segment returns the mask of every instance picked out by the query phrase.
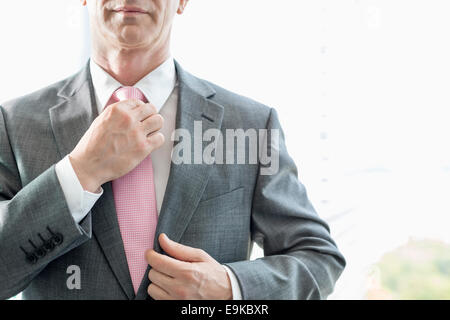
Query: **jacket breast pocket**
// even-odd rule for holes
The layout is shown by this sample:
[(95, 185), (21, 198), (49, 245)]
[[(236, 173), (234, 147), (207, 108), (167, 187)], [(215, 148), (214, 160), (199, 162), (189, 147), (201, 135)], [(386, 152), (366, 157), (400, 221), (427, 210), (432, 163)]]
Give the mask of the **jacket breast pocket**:
[(201, 209), (212, 210), (230, 210), (238, 206), (243, 204), (244, 194), (244, 187), (240, 187), (229, 192), (200, 201), (197, 207), (197, 210), (203, 210)]

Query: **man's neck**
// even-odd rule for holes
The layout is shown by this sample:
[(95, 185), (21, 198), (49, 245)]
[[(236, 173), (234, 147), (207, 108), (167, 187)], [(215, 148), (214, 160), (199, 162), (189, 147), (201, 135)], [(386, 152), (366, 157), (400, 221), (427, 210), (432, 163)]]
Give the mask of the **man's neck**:
[(104, 54), (99, 50), (94, 50), (92, 58), (95, 62), (120, 83), (126, 86), (133, 86), (141, 79), (154, 70), (170, 57), (170, 53), (169, 49), (163, 50), (150, 50), (144, 49), (134, 50), (125, 49), (113, 50), (109, 49), (102, 52), (107, 52)]

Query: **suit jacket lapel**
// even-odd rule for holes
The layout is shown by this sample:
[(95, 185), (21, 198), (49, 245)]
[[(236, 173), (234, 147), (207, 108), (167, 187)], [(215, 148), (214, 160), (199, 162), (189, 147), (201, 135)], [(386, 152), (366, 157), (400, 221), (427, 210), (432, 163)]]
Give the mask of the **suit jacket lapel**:
[(92, 85), (89, 80), (89, 67), (86, 67), (76, 75), (58, 92), (58, 96), (63, 98), (61, 103), (51, 108), (49, 112), (52, 128), (61, 158), (71, 152), (97, 115), (97, 111), (95, 107)]
[[(176, 165), (172, 162), (168, 181), (156, 232), (156, 238), (161, 233), (166, 233), (172, 240), (176, 241), (180, 240), (195, 210), (207, 184), (209, 177), (211, 165), (204, 164), (184, 163)], [(185, 72), (177, 65), (179, 81), (179, 100), (176, 121), (176, 129), (186, 129), (190, 132), (191, 138), (191, 145), (194, 146), (194, 123), (201, 124), (202, 130), (201, 134), (209, 129), (220, 129), (223, 116), (223, 107), (208, 99), (214, 92), (211, 88)], [(160, 250), (158, 241), (155, 241), (155, 249)], [(202, 142), (202, 148), (203, 148), (211, 142)], [(193, 161), (194, 156), (190, 157)]]
[(120, 228), (118, 223), (112, 188), (112, 183), (108, 182), (102, 186), (104, 190), (104, 194), (102, 196), (97, 202), (92, 209), (92, 220), (93, 232), (111, 268), (119, 283), (129, 299), (133, 299), (135, 295), (123, 244), (120, 232)]
[[(162, 233), (166, 233), (170, 239), (179, 242), (200, 200), (209, 179), (211, 165), (203, 164), (176, 164), (172, 162), (167, 185), (158, 221), (154, 243), (155, 251), (162, 253), (157, 237)], [(208, 99), (216, 93), (209, 85), (187, 73), (176, 63), (179, 86), (179, 97), (176, 121), (176, 129), (187, 129), (191, 135), (191, 144), (194, 145), (194, 123), (201, 124), (202, 130), (201, 134), (208, 129), (220, 129), (223, 117), (223, 107)], [(136, 299), (145, 299), (147, 295), (147, 288), (150, 283), (147, 275), (150, 268), (148, 268), (138, 291)], [(203, 148), (211, 142), (202, 142)]]
[[(70, 153), (87, 130), (97, 115), (98, 115), (88, 62), (87, 66), (62, 88), (58, 94), (61, 97), (65, 99), (62, 102), (49, 110), (52, 128), (61, 158)], [(133, 290), (131, 277), (129, 271), (117, 219), (111, 183), (103, 185), (104, 193), (92, 209), (92, 224), (93, 232), (113, 272), (125, 293), (129, 299), (133, 299), (135, 295)]]

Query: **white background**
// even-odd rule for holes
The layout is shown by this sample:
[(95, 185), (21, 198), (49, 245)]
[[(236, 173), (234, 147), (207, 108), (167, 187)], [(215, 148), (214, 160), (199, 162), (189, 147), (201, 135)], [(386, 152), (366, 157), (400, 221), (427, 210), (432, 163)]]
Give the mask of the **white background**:
[[(450, 240), (450, 208), (448, 193), (450, 189), (449, 107), (450, 103), (450, 2), (446, 0), (271, 0), (191, 0), (184, 15), (177, 17), (174, 28), (173, 54), (183, 67), (201, 77), (276, 108), (285, 131), (288, 147), (299, 168), (299, 173), (319, 214), (330, 223), (333, 235), (348, 261), (348, 266), (337, 286), (333, 298), (364, 298), (366, 274), (381, 255), (406, 241), (411, 237)], [(54, 0), (40, 1), (25, 0), (3, 2), (0, 14), (0, 101), (4, 101), (47, 85), (74, 73), (88, 60), (89, 46), (86, 15), (78, 0)]]

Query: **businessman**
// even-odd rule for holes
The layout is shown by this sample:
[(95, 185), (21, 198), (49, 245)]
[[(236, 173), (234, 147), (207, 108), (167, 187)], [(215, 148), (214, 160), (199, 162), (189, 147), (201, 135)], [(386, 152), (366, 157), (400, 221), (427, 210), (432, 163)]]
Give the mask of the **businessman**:
[[(85, 67), (73, 76), (34, 93), (0, 105), (0, 297), (4, 299), (23, 291), (23, 299), (324, 299), (330, 294), (346, 263), (331, 237), (327, 224), (319, 218), (309, 201), (304, 187), (298, 180), (295, 164), (288, 154), (276, 112), (271, 108), (233, 93), (189, 74), (172, 58), (169, 44), (173, 18), (184, 11), (189, 0), (80, 0), (89, 12), (93, 54)], [(265, 163), (244, 163), (178, 162), (173, 159), (178, 129), (194, 135), (198, 127), (202, 134), (212, 129), (222, 133), (232, 129), (281, 131), (277, 145), (269, 138), (268, 149), (279, 156), (277, 170), (269, 174), (261, 174)], [(254, 242), (264, 248), (264, 257), (250, 262), (249, 255)]]

